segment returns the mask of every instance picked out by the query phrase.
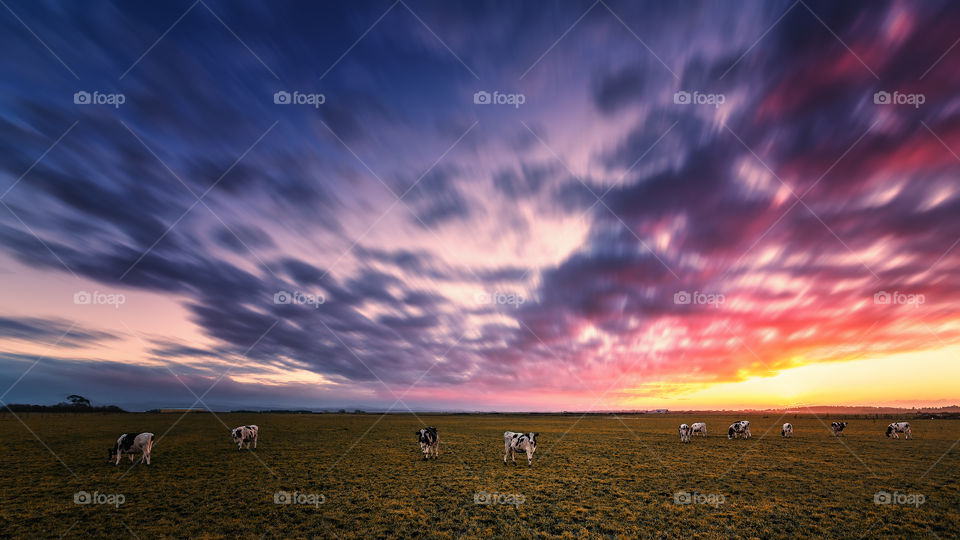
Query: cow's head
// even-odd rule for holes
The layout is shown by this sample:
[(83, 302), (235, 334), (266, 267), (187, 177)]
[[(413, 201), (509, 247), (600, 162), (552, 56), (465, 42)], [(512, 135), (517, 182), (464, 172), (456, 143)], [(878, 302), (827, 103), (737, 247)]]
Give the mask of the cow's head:
[(236, 428), (230, 432), (232, 437), (235, 441), (239, 441), (243, 436), (243, 432), (242, 428)]
[(894, 426), (893, 424), (889, 424), (886, 433), (886, 437), (890, 437), (894, 430)]
[(112, 447), (108, 448), (108, 461), (111, 461), (115, 459), (119, 451), (119, 445), (115, 443)]
[(125, 433), (115, 442), (113, 446), (109, 448), (109, 460), (114, 460), (118, 454), (121, 454), (131, 446), (132, 446), (135, 434), (127, 434)]
[(527, 433), (530, 440), (530, 452), (531, 454), (536, 451), (537, 439), (539, 433), (535, 432)]

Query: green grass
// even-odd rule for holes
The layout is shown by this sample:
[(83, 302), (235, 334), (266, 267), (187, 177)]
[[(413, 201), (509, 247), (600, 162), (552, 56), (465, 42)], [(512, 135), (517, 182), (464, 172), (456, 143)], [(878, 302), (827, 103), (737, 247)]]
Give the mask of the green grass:
[[(319, 415), (219, 414), (229, 427), (253, 422), (262, 428), (259, 449), (238, 452), (225, 427), (211, 414), (189, 414), (162, 436), (180, 417), (175, 414), (81, 415), (23, 414), (19, 416), (64, 463), (60, 463), (15, 417), (0, 414), (0, 537), (62, 537), (217, 538), (221, 537), (350, 538), (429, 537), (632, 537), (653, 538), (776, 537), (956, 537), (960, 528), (960, 447), (952, 448), (960, 436), (960, 420), (911, 420), (916, 440), (888, 440), (882, 435), (889, 420), (851, 419), (842, 441), (830, 436), (826, 427), (814, 417), (743, 416), (752, 421), (753, 440), (727, 440), (724, 431), (735, 417), (677, 415), (628, 417), (419, 415), (441, 432), (440, 460), (422, 462), (414, 432), (422, 426), (412, 415)], [(152, 466), (107, 463), (107, 448), (124, 431), (151, 431), (157, 435)], [(532, 469), (518, 455), (516, 466), (502, 464), (504, 430), (535, 431), (542, 433)], [(922, 493), (927, 500), (920, 506), (874, 505), (875, 492)], [(676, 430), (678, 423), (706, 420), (711, 436), (681, 445)], [(74, 492), (122, 494), (126, 501), (119, 506), (73, 504)], [(274, 494), (280, 490), (325, 496), (320, 506), (274, 504)], [(474, 504), (479, 491), (522, 495), (520, 506)], [(674, 494), (680, 491), (723, 496), (723, 505), (675, 504)], [(795, 424), (794, 439), (781, 440), (779, 425), (786, 420)]]

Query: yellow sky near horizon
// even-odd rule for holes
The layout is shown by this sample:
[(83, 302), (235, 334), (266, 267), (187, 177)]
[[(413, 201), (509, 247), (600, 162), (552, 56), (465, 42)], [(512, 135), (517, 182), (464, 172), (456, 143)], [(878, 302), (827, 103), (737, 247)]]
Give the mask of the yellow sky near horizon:
[(780, 371), (777, 375), (769, 377), (751, 377), (742, 381), (689, 386), (690, 390), (680, 392), (674, 397), (659, 396), (655, 398), (646, 397), (629, 400), (629, 404), (654, 403), (656, 408), (689, 409), (724, 409), (783, 407), (795, 405), (870, 406), (906, 406), (910, 404), (930, 406), (954, 405), (960, 403), (960, 345), (933, 350), (918, 351), (839, 362), (819, 362)]

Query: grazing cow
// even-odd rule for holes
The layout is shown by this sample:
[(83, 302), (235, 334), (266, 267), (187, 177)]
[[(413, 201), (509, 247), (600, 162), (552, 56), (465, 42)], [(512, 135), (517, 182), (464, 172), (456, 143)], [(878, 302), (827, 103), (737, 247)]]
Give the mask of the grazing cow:
[(679, 433), (681, 442), (690, 442), (691, 438), (692, 431), (691, 427), (686, 424), (681, 424), (679, 427)]
[(707, 427), (706, 423), (700, 422), (695, 423), (691, 424), (692, 434), (695, 435), (699, 434), (704, 437), (708, 436), (707, 435)]
[(728, 432), (728, 439), (741, 438), (751, 438), (750, 425), (750, 421), (737, 421), (730, 425)]
[(847, 425), (847, 422), (831, 422), (831, 430), (834, 436), (840, 436)]
[(133, 463), (135, 454), (142, 454), (142, 460), (146, 465), (150, 464), (151, 451), (154, 438), (154, 434), (145, 432), (140, 434), (132, 433), (126, 433), (120, 436), (114, 446), (109, 449), (109, 461), (113, 461), (118, 465), (122, 455), (127, 454)]
[(505, 445), (504, 452), (504, 464), (507, 464), (508, 454), (515, 466), (515, 453), (525, 452), (528, 460), (528, 466), (532, 466), (532, 458), (536, 448), (536, 439), (539, 434), (534, 432), (526, 433), (520, 433), (509, 431), (504, 432), (504, 441)]
[(418, 435), (420, 445), (424, 460), (428, 460), (431, 454), (432, 454), (435, 459), (438, 459), (439, 453), (439, 439), (437, 427), (426, 427), (416, 432)]
[(255, 425), (246, 425), (235, 428), (231, 431), (231, 435), (235, 443), (238, 443), (238, 451), (242, 449), (244, 442), (249, 450), (251, 441), (256, 449), (258, 440), (259, 428)]
[(781, 435), (785, 438), (792, 437), (793, 433), (793, 427), (791, 423), (784, 423), (782, 427), (782, 430)]
[(912, 439), (912, 431), (909, 422), (896, 422), (888, 425), (886, 433), (886, 437), (890, 438), (891, 437), (900, 439), (898, 433), (904, 433), (906, 439)]

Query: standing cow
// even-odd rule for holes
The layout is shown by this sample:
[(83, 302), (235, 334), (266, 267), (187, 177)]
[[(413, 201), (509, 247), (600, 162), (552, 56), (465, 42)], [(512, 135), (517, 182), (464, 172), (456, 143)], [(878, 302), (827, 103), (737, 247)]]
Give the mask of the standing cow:
[(842, 433), (845, 428), (848, 424), (847, 422), (831, 422), (831, 430), (834, 436), (839, 437)]
[(681, 442), (685, 442), (690, 443), (692, 431), (691, 427), (686, 424), (681, 424), (679, 427), (679, 434)]
[(436, 460), (439, 456), (439, 438), (437, 428), (433, 427), (426, 427), (417, 431), (420, 447), (423, 454), (423, 460), (428, 460), (431, 455), (431, 453)]
[(245, 443), (248, 450), (252, 441), (253, 447), (256, 448), (258, 439), (259, 429), (257, 425), (246, 425), (235, 428), (231, 431), (231, 435), (235, 443), (238, 443), (238, 451), (242, 449), (242, 448)]
[(701, 422), (691, 424), (692, 435), (696, 435), (698, 434), (704, 437), (708, 436), (707, 435), (707, 427), (706, 423)]
[(509, 431), (504, 432), (504, 464), (507, 464), (507, 457), (509, 456), (515, 466), (515, 453), (525, 452), (528, 460), (528, 466), (532, 466), (532, 458), (536, 448), (536, 439), (539, 434), (535, 432), (525, 433), (520, 433)]
[(781, 433), (782, 437), (787, 438), (792, 437), (793, 433), (793, 427), (791, 423), (784, 423), (782, 427), (782, 431)]
[(145, 432), (140, 434), (132, 433), (126, 433), (120, 436), (114, 446), (109, 449), (109, 461), (113, 461), (118, 465), (122, 455), (125, 454), (129, 456), (131, 462), (134, 462), (134, 454), (142, 454), (142, 460), (146, 465), (150, 465), (151, 452), (154, 439), (154, 434)]
[(906, 439), (912, 439), (912, 431), (909, 422), (896, 422), (888, 425), (886, 433), (887, 438), (893, 437), (899, 439), (899, 433), (903, 433)]
[(751, 437), (750, 426), (750, 422), (745, 420), (741, 421), (738, 421), (731, 424), (728, 430), (728, 439), (742, 438), (746, 439)]

